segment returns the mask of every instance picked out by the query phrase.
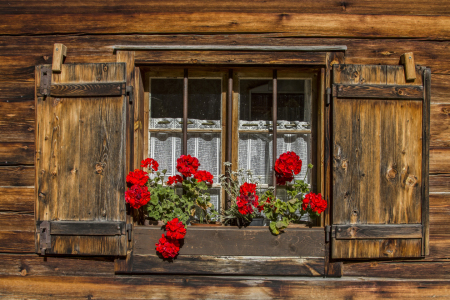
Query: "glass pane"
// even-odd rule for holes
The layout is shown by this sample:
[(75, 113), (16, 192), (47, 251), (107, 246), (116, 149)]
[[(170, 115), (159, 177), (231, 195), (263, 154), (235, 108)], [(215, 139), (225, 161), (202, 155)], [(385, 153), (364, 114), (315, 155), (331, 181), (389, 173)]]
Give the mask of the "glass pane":
[[(284, 79), (278, 80), (278, 94), (277, 98), (278, 106), (277, 119), (281, 121), (290, 121), (311, 122), (311, 113), (310, 80)], [(258, 120), (268, 121), (272, 120), (273, 83), (272, 80), (251, 79), (240, 80), (240, 120), (251, 121), (260, 121)]]
[(183, 79), (167, 79), (151, 78), (150, 105), (150, 112), (151, 118), (183, 118)]
[(175, 175), (179, 174), (176, 169), (176, 160), (180, 157), (181, 153), (181, 145), (182, 133), (177, 133), (151, 132), (150, 137), (149, 157), (155, 159), (159, 164), (159, 170), (167, 169), (166, 177)]
[(221, 120), (221, 79), (188, 79), (188, 119), (213, 120)]
[[(272, 178), (273, 171), (272, 148), (272, 134), (264, 133), (240, 133), (239, 136), (239, 160), (238, 158), (239, 167), (245, 170), (249, 169), (253, 170), (256, 177), (261, 176), (261, 183), (266, 184), (273, 185)], [(310, 134), (277, 134), (277, 156), (278, 156), (287, 151), (293, 151), (299, 156), (303, 163), (302, 170), (298, 175), (294, 176), (294, 180), (304, 179), (307, 169), (307, 165), (311, 160), (311, 151)], [(310, 183), (310, 176), (307, 176), (306, 182)]]
[(220, 174), (221, 168), (221, 133), (188, 133), (188, 154), (189, 154), (198, 158), (200, 165), (199, 170), (205, 170), (211, 173), (214, 177), (214, 183), (219, 183), (218, 178)]

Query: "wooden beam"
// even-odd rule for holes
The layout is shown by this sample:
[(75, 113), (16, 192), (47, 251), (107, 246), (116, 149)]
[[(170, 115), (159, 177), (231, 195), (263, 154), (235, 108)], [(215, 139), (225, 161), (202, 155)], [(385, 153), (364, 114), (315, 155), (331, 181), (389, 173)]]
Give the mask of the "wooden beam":
[(405, 75), (406, 81), (416, 80), (416, 74), (415, 70), (416, 68), (414, 60), (414, 53), (412, 52), (407, 52), (409, 53), (404, 53), (401, 57), (401, 61), (404, 66), (405, 70)]
[(405, 238), (403, 239), (416, 238), (422, 238), (422, 224), (407, 224), (391, 225), (387, 224), (379, 225), (332, 225), (332, 235), (337, 239), (387, 239), (389, 238), (393, 239), (398, 238), (398, 239)]
[(280, 52), (316, 52), (339, 51), (346, 51), (348, 47), (344, 45), (328, 46), (271, 46), (249, 45), (115, 45), (113, 47), (114, 51), (121, 50), (136, 51), (143, 50), (150, 51), (154, 50), (158, 51), (165, 50), (179, 50), (183, 51), (187, 50), (194, 51), (253, 51), (257, 52), (261, 51)]
[(53, 52), (52, 71), (55, 72), (59, 73), (61, 72), (61, 68), (64, 61), (64, 57), (66, 57), (67, 53), (67, 47), (61, 43), (55, 43), (54, 45)]
[(339, 85), (334, 85), (334, 89), (333, 92), (337, 98), (359, 98), (382, 99), (387, 99), (410, 100), (415, 99), (420, 100), (424, 98), (423, 91), (423, 86), (400, 86), (378, 85), (349, 85), (341, 84)]

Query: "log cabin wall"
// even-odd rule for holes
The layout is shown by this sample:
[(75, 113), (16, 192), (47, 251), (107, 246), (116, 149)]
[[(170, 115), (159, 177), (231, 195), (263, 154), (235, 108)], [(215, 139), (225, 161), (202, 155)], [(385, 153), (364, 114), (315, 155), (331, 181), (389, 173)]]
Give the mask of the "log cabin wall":
[[(450, 227), (450, 8), (446, 0), (418, 1), (393, 0), (325, 1), (288, 0), (272, 1), (253, 0), (240, 3), (229, 1), (172, 0), (168, 1), (92, 1), (0, 1), (0, 274), (0, 296), (8, 298), (129, 298), (200, 298), (204, 297), (235, 298), (321, 297), (325, 298), (376, 297), (408, 298), (419, 297), (450, 297), (450, 234), (446, 228)], [(35, 254), (34, 229), (34, 136), (35, 132), (34, 81), (35, 65), (52, 63), (53, 43), (63, 43), (68, 49), (66, 63), (83, 62), (116, 62), (112, 45), (165, 45), (169, 44), (192, 45), (347, 45), (345, 64), (399, 64), (400, 55), (406, 52), (414, 52), (416, 64), (431, 67), (430, 216), (430, 255), (423, 259), (412, 261), (376, 262), (345, 262), (342, 279), (248, 277), (144, 276), (119, 276), (114, 274), (114, 262), (108, 259), (42, 258)], [(158, 61), (159, 52), (155, 52), (154, 61)], [(191, 60), (186, 62), (201, 64), (201, 61)]]

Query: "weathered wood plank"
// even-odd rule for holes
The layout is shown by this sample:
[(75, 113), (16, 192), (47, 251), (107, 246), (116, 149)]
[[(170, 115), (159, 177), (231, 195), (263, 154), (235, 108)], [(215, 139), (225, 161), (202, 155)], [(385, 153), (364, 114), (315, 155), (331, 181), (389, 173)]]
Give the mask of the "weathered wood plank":
[(78, 236), (89, 235), (98, 235), (111, 236), (125, 234), (125, 222), (106, 222), (72, 221), (50, 221), (50, 235), (74, 235)]
[(125, 94), (125, 83), (118, 82), (116, 83), (99, 83), (85, 84), (81, 83), (77, 84), (52, 84), (50, 94), (53, 97), (87, 97), (110, 96), (119, 96)]
[(450, 148), (450, 105), (446, 104), (437, 104), (430, 106), (430, 127), (431, 133), (430, 148), (430, 159), (432, 159), (432, 155), (437, 155), (433, 153), (433, 148)]
[(34, 232), (35, 225), (34, 222), (34, 214), (27, 214), (12, 212), (0, 212), (0, 230), (5, 231), (25, 231)]
[(389, 1), (385, 0), (377, 2), (366, 0), (361, 0), (355, 3), (345, 2), (337, 2), (330, 0), (315, 2), (300, 0), (294, 5), (291, 1), (285, 0), (274, 3), (257, 0), (247, 1), (243, 6), (241, 2), (231, 1), (191, 1), (187, 2), (180, 0), (176, 0), (168, 2), (134, 0), (127, 3), (128, 5), (118, 2), (105, 6), (100, 0), (90, 1), (67, 1), (65, 6), (58, 6), (57, 4), (50, 2), (46, 10), (38, 1), (26, 1), (20, 0), (8, 5), (5, 3), (0, 3), (0, 8), (3, 14), (12, 14), (17, 13), (21, 14), (42, 13), (48, 12), (49, 15), (60, 14), (71, 14), (75, 13), (84, 14), (117, 14), (130, 15), (139, 13), (160, 12), (247, 12), (260, 13), (264, 12), (283, 13), (287, 11), (292, 12), (305, 13), (334, 13), (346, 15), (351, 14), (378, 14), (401, 15), (446, 15), (450, 14), (450, 9), (447, 8), (445, 0), (438, 0), (428, 3), (415, 2), (412, 6), (405, 5), (403, 1)]
[(13, 253), (35, 253), (34, 239), (35, 241), (34, 235), (35, 237), (34, 231), (0, 231), (0, 252)]
[(34, 156), (35, 150), (34, 143), (28, 142), (30, 143), (6, 143), (0, 142), (0, 166), (17, 165), (34, 165)]
[(131, 270), (125, 269), (124, 270), (116, 268), (116, 273), (121, 274), (181, 274), (214, 275), (251, 275), (256, 276), (260, 275), (271, 276), (310, 276), (312, 277), (324, 275), (324, 258), (263, 257), (245, 256), (193, 256), (179, 255), (172, 263), (155, 255), (133, 255)]
[(372, 85), (344, 85), (336, 85), (334, 91), (336, 91), (336, 97), (341, 98), (351, 98), (386, 99), (416, 99), (418, 100), (423, 99), (423, 86), (394, 86), (378, 85), (380, 86)]
[[(449, 235), (450, 240), (450, 232), (447, 230), (450, 225), (450, 193), (448, 194), (430, 194), (430, 233), (437, 235)], [(450, 254), (450, 248), (449, 251)]]
[(5, 167), (0, 167), (0, 187), (11, 186), (34, 186), (35, 168), (31, 166), (21, 166), (9, 167), (3, 166)]
[(0, 187), (0, 211), (7, 212), (18, 212), (32, 214), (34, 213), (34, 188), (7, 187)]
[[(0, 108), (1, 113), (0, 116), (0, 142), (19, 142), (30, 143), (34, 142), (34, 136), (35, 126), (34, 122), (35, 118), (35, 111), (34, 100), (0, 99)], [(10, 157), (4, 160), (11, 160)], [(0, 98), (3, 95), (0, 92)], [(0, 85), (0, 91), (1, 89), (1, 83)]]
[(368, 276), (373, 277), (391, 278), (432, 279), (450, 279), (450, 262), (446, 261), (430, 262), (415, 261), (411, 262), (364, 262), (360, 263), (350, 262), (344, 264), (344, 276), (353, 276), (364, 277)]
[(404, 257), (405, 258), (413, 258), (422, 256), (422, 238), (417, 239), (400, 239), (358, 240), (332, 240), (332, 253), (333, 257), (344, 259), (356, 259), (360, 258), (369, 259), (388, 259)]
[(392, 239), (413, 238), (422, 238), (422, 224), (402, 224), (398, 225), (385, 224), (381, 225), (333, 225), (333, 233), (336, 239), (377, 239), (388, 238)]
[(51, 276), (2, 276), (0, 282), (0, 296), (15, 299), (31, 298), (36, 299), (93, 299), (142, 298), (165, 299), (169, 298), (184, 299), (204, 299), (209, 298), (232, 299), (275, 299), (303, 297), (309, 299), (317, 298), (326, 299), (341, 299), (354, 298), (357, 290), (357, 297), (362, 299), (387, 298), (410, 299), (419, 299), (435, 297), (446, 298), (450, 292), (450, 280), (358, 280), (354, 278), (344, 279), (321, 279), (298, 277), (283, 278), (277, 277), (248, 277), (244, 278), (201, 276), (170, 276), (158, 275), (156, 276), (119, 276), (113, 277)]
[(430, 193), (437, 192), (450, 192), (450, 175), (446, 174), (430, 174), (429, 178), (430, 182)]
[[(207, 255), (230, 256), (267, 256), (290, 257), (294, 256), (311, 257), (324, 257), (324, 246), (325, 238), (323, 229), (310, 229), (290, 228), (284, 233), (274, 237), (266, 227), (255, 229), (249, 228), (241, 229), (230, 227), (224, 227), (196, 228), (192, 226), (188, 228), (183, 247), (180, 250), (180, 255)], [(161, 237), (164, 232), (159, 227), (135, 227), (134, 232), (134, 254), (143, 255), (156, 255), (155, 245)]]
[(25, 276), (94, 276), (99, 277), (110, 276), (114, 276), (114, 263), (112, 258), (96, 258), (92, 257), (86, 258), (52, 257), (42, 257), (35, 254), (24, 254), (20, 255), (2, 254), (0, 256), (0, 275)]
[(15, 100), (15, 101), (19, 100), (23, 100), (34, 99), (35, 90), (34, 89), (34, 81), (27, 81), (23, 82), (17, 81), (3, 81), (0, 85), (0, 99), (4, 99), (7, 101)]
[[(60, 33), (61, 34), (74, 34), (78, 33), (99, 34), (116, 33), (123, 34), (130, 33), (134, 34), (139, 33), (147, 34), (154, 33), (220, 33), (224, 32), (233, 33), (287, 33), (292, 35), (308, 37), (325, 37), (329, 36), (344, 37), (376, 37), (405, 38), (409, 37), (424, 38), (434, 37), (441, 39), (449, 38), (450, 33), (449, 29), (450, 17), (446, 16), (412, 16), (398, 15), (394, 17), (387, 15), (365, 15), (362, 20), (360, 15), (285, 13), (224, 12), (181, 12), (174, 16), (173, 12), (140, 13), (130, 17), (120, 14), (62, 14), (54, 15), (45, 22), (40, 22), (47, 14), (13, 14), (3, 15), (3, 23), (9, 25), (2, 28), (3, 35), (11, 35), (24, 34), (31, 35)], [(151, 23), (145, 22), (151, 18)], [(358, 26), (349, 26), (353, 24), (358, 24)]]

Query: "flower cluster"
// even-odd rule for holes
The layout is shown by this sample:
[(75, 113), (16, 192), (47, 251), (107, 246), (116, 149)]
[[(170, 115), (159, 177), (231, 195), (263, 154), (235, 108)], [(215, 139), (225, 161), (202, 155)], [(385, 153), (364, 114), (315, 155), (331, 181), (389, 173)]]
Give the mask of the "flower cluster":
[(158, 169), (159, 165), (157, 161), (151, 158), (147, 158), (141, 162), (141, 167), (146, 168), (144, 167), (150, 168), (154, 171), (158, 171)]
[(213, 184), (213, 176), (210, 172), (206, 171), (198, 171), (194, 174), (194, 178), (198, 180), (198, 182), (203, 181), (207, 182), (208, 183)]
[(259, 206), (258, 201), (259, 197), (256, 194), (256, 184), (252, 183), (248, 183), (246, 182), (240, 186), (240, 194), (236, 199), (236, 204), (238, 208), (239, 213), (243, 214), (244, 215), (252, 214), (254, 210), (253, 211), (253, 207), (257, 207), (260, 212), (264, 208), (261, 206)]
[(307, 194), (306, 194), (303, 200), (302, 207), (302, 209), (306, 211), (309, 207), (310, 208), (312, 212), (316, 212), (319, 214), (321, 213), (326, 209), (327, 205), (327, 201), (323, 199), (321, 194), (316, 194), (311, 192)]
[(180, 247), (179, 241), (176, 239), (171, 238), (167, 238), (163, 233), (162, 236), (159, 240), (158, 244), (156, 244), (156, 251), (161, 253), (161, 255), (165, 258), (173, 258), (178, 255)]
[[(149, 174), (139, 169), (136, 169), (128, 174), (126, 177), (126, 181), (130, 187), (125, 193), (125, 197), (126, 203), (129, 203), (133, 208), (137, 209), (147, 204), (150, 200), (150, 193), (146, 185), (149, 179), (148, 175)], [(141, 164), (145, 164), (145, 161), (142, 161)], [(156, 165), (157, 167), (157, 163), (155, 160)]]
[(133, 208), (137, 209), (144, 205), (148, 203), (150, 199), (150, 191), (149, 193), (147, 186), (133, 185), (130, 189), (125, 192), (125, 197), (126, 203), (129, 203)]
[(299, 157), (295, 152), (287, 151), (289, 152), (284, 153), (276, 160), (274, 169), (275, 169), (277, 181), (277, 184), (285, 186), (286, 182), (291, 182), (293, 180), (294, 176), (300, 173), (302, 166), (302, 162)]
[(166, 224), (165, 228), (167, 232), (166, 236), (163, 234), (156, 245), (156, 251), (160, 253), (165, 258), (173, 258), (177, 256), (179, 252), (180, 248), (180, 244), (178, 240), (184, 238), (186, 234), (186, 229), (182, 222), (179, 222), (178, 218), (174, 218), (174, 219), (170, 221)]
[(197, 170), (200, 165), (198, 159), (195, 157), (191, 157), (191, 155), (181, 155), (177, 160), (177, 170), (186, 177), (190, 177), (197, 172)]
[(174, 176), (170, 176), (168, 177), (168, 181), (166, 183), (167, 185), (171, 185), (175, 183), (175, 184), (178, 183), (182, 183), (183, 179), (180, 175), (176, 175)]

